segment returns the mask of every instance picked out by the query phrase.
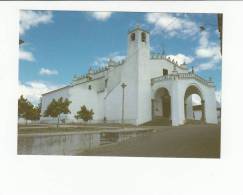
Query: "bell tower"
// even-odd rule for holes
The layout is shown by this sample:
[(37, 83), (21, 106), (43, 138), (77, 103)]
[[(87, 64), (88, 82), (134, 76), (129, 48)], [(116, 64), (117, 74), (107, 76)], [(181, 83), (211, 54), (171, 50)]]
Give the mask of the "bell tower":
[(150, 49), (150, 45), (149, 32), (146, 32), (148, 31), (142, 29), (139, 25), (136, 25), (136, 26), (133, 30), (128, 33), (128, 54), (127, 56), (129, 57), (137, 55), (141, 52), (147, 56), (145, 57), (149, 57)]
[[(126, 62), (122, 68), (122, 72), (121, 81), (126, 84), (125, 95), (125, 118), (131, 119), (136, 124), (140, 124), (141, 121), (147, 120), (151, 115), (149, 112), (147, 118), (144, 118), (143, 113), (148, 112), (147, 109), (150, 105), (151, 100), (149, 94), (151, 81), (150, 83), (150, 68), (149, 64), (150, 58), (150, 45), (149, 32), (143, 29), (138, 25), (132, 30), (132, 31), (128, 32), (127, 38), (128, 44), (127, 57), (125, 62)], [(144, 103), (145, 101), (150, 103)], [(149, 99), (149, 101), (146, 100)]]

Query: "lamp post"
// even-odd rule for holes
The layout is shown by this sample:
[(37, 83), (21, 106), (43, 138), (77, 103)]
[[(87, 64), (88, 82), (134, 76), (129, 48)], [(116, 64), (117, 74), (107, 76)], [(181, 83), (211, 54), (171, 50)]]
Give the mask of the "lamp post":
[(127, 85), (124, 83), (123, 82), (121, 86), (122, 88), (122, 125), (124, 125), (124, 98), (125, 94), (124, 96), (125, 88)]

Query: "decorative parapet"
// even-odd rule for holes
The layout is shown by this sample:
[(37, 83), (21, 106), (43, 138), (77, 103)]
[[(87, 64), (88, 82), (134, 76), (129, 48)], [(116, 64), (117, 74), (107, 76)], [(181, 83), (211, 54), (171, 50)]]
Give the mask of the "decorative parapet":
[(75, 84), (89, 80), (92, 80), (94, 75), (96, 75), (97, 74), (105, 71), (108, 70), (108, 66), (103, 66), (105, 67), (101, 67), (96, 69), (92, 69), (92, 72), (90, 69), (89, 72), (87, 74), (81, 75), (74, 75), (74, 76), (71, 82), (73, 84)]
[(201, 83), (202, 84), (203, 84), (210, 87), (214, 87), (214, 83), (211, 81), (206, 80), (198, 75), (197, 75), (193, 73), (180, 73), (176, 74), (173, 74), (165, 75), (154, 78), (151, 79), (151, 85), (153, 85), (153, 84), (161, 81), (170, 80), (177, 80), (175, 79), (181, 80), (190, 79), (194, 79)]
[(116, 62), (118, 61), (111, 61), (114, 63), (110, 64), (108, 62), (108, 64), (102, 67), (94, 68), (90, 68), (88, 73), (83, 75), (74, 75), (72, 80), (71, 83), (72, 84), (82, 83), (83, 82), (88, 80), (92, 80), (94, 75), (98, 74), (105, 71), (108, 71), (110, 68), (119, 66), (123, 64), (124, 64), (125, 60), (124, 58), (123, 60)]
[(151, 59), (166, 59), (166, 56), (159, 53), (151, 53), (150, 55)]
[(186, 70), (188, 69), (185, 63), (181, 64), (177, 64), (179, 63), (173, 59), (170, 59), (172, 58), (166, 56), (159, 53), (152, 53), (151, 52), (150, 57), (153, 61), (154, 58), (155, 60), (158, 59), (162, 59), (167, 61), (173, 64), (174, 65), (175, 65), (180, 68)]

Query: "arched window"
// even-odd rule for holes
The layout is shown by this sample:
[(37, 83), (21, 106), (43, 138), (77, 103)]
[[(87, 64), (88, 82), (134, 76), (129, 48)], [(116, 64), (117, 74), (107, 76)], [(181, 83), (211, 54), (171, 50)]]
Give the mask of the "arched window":
[(135, 39), (135, 33), (132, 33), (131, 36), (131, 40), (134, 41)]
[(142, 42), (146, 42), (146, 34), (147, 33), (143, 32), (141, 34), (141, 40)]

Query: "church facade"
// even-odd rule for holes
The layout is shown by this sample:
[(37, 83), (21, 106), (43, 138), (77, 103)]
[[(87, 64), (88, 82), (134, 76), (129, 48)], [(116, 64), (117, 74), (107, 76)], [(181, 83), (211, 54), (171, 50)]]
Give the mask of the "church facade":
[[(127, 55), (124, 61), (116, 62), (111, 59), (105, 67), (98, 69), (90, 69), (87, 74), (75, 77), (70, 84), (62, 88), (43, 94), (41, 111), (42, 115), (52, 100), (60, 97), (67, 98), (71, 101), (69, 108), (72, 113), (62, 116), (66, 122), (79, 122), (75, 118), (76, 113), (83, 104), (89, 109), (93, 109), (94, 114), (92, 123), (124, 123), (138, 125), (151, 121), (155, 118), (163, 120), (168, 120), (172, 126), (184, 125), (186, 121), (195, 119), (192, 98), (192, 94), (198, 94), (202, 102), (199, 108), (201, 113), (199, 119), (203, 122), (217, 124), (217, 118), (215, 87), (211, 79), (207, 80), (197, 75), (193, 70), (189, 70), (186, 64), (179, 64), (175, 61), (165, 56), (158, 54), (151, 54), (150, 49), (150, 34), (138, 26), (127, 34), (128, 46)], [(46, 122), (50, 123), (56, 120), (49, 117), (41, 117), (41, 122)]]

